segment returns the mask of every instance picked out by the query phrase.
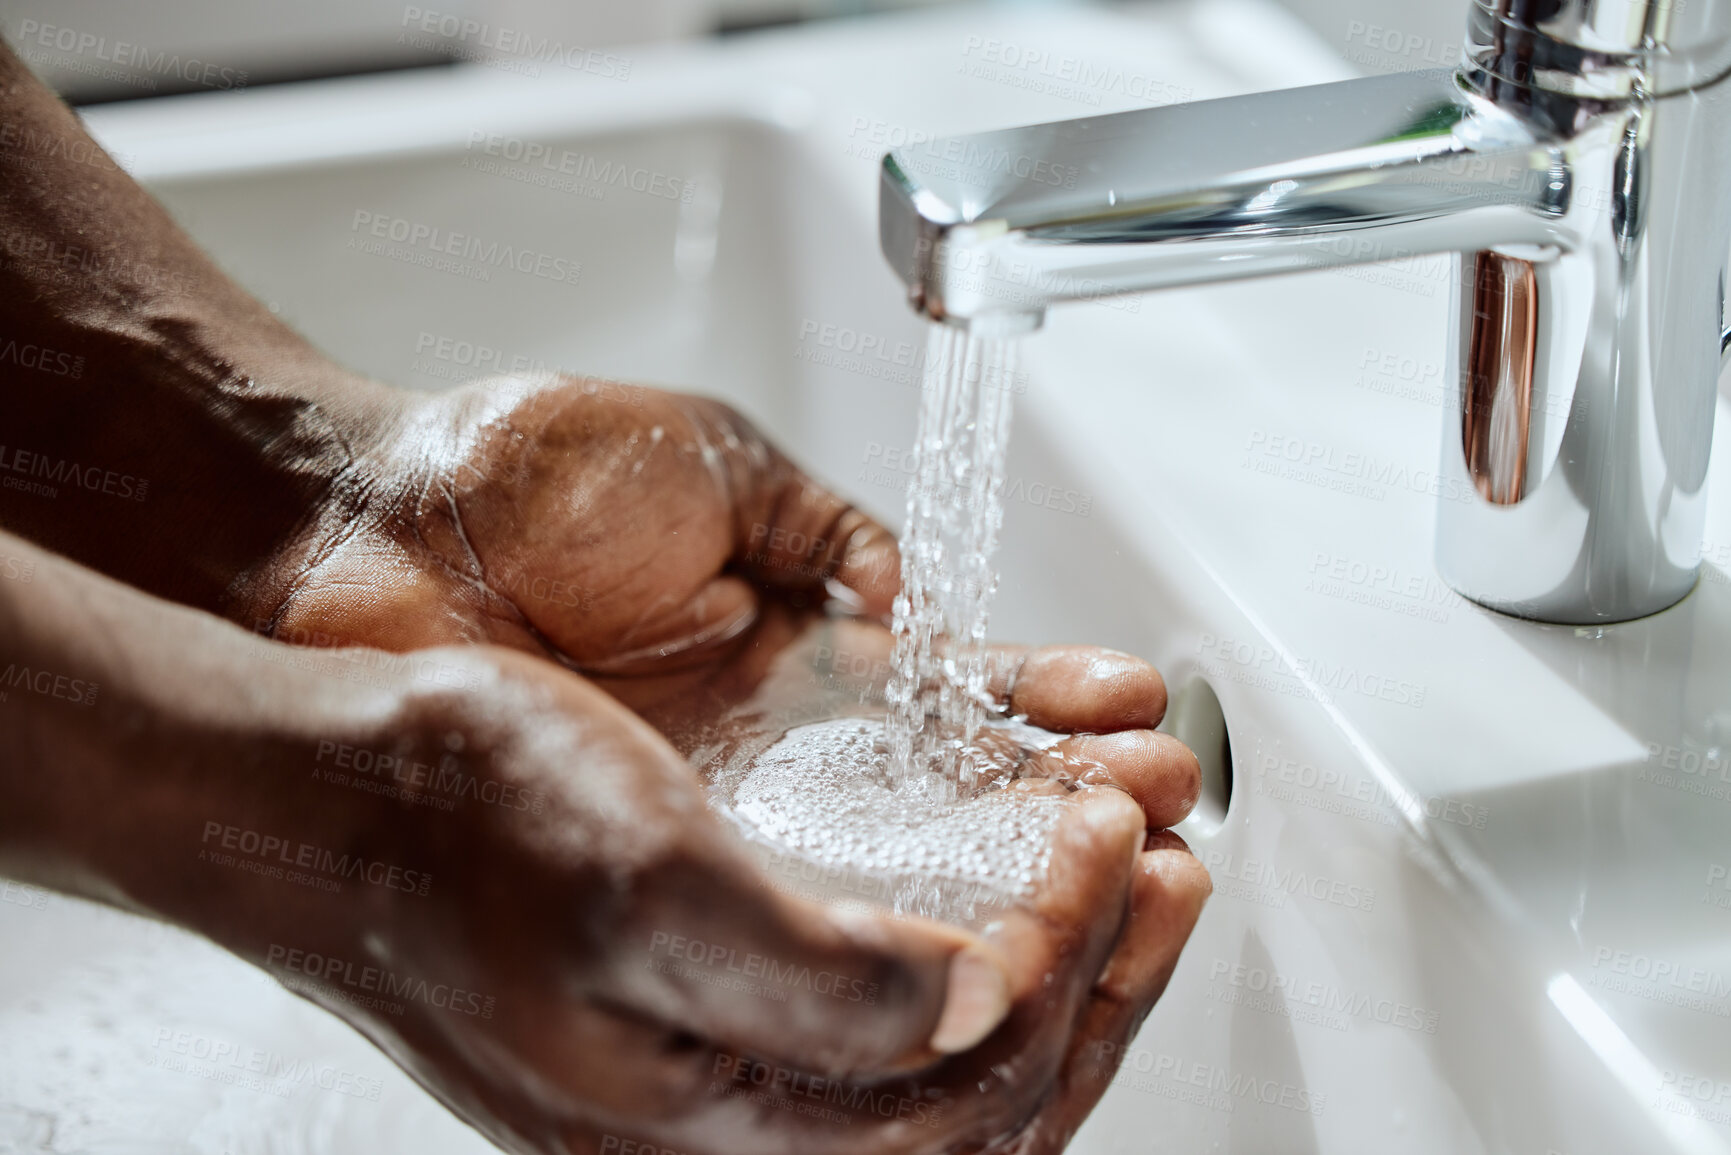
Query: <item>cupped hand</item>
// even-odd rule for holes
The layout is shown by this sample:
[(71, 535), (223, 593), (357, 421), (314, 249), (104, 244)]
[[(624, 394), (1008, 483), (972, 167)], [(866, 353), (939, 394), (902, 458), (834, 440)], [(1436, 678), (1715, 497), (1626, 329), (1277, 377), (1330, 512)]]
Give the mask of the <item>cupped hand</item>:
[[(1207, 875), (1175, 835), (1148, 831), (1178, 820), (1195, 794), (1194, 762), (1178, 744), (1145, 731), (1159, 703), (1159, 680), (1147, 666), (1107, 652), (1064, 649), (1005, 654), (1007, 704), (1048, 728), (1116, 731), (1109, 736), (1067, 739), (1098, 765), (1100, 783), (1065, 794), (1049, 865), (1035, 890), (977, 934), (939, 924), (839, 910), (782, 893), (713, 813), (689, 764), (648, 724), (581, 678), (516, 652), (465, 646), (423, 655), (450, 668), (479, 671), (469, 689), (420, 692), (374, 743), (409, 764), (440, 765), (510, 787), (510, 797), (544, 799), (534, 810), (469, 805), (452, 814), (405, 806), (392, 822), (388, 852), (438, 878), (439, 895), (355, 913), (351, 940), (324, 947), (324, 954), (444, 983), (487, 998), (484, 1018), (401, 999), (407, 1014), (364, 1013), (343, 998), (327, 999), (462, 1115), (507, 1149), (538, 1155), (661, 1148), (689, 1155), (799, 1155), (1061, 1150), (1108, 1084), (1117, 1056), (1160, 994), (1208, 893)], [(724, 687), (706, 700), (750, 713), (762, 688), (810, 669), (825, 645), (874, 646), (882, 628), (771, 612), (738, 645), (744, 655), (708, 684)], [(272, 926), (270, 942), (294, 942), (296, 931)], [(305, 963), (282, 976), (306, 990)]]
[[(1199, 790), (1199, 766), (1182, 744), (1150, 729), (1164, 712), (1165, 689), (1156, 671), (1136, 658), (1088, 647), (999, 648), (992, 653), (992, 691), (1004, 711), (1048, 730), (1072, 734), (1029, 763), (1015, 788), (1062, 796), (1068, 811), (1057, 827), (1047, 872), (1023, 902), (994, 910), (981, 938), (1007, 969), (1008, 1015), (980, 1046), (891, 1079), (839, 1079), (717, 1047), (701, 1049), (665, 1075), (669, 1102), (702, 1105), (644, 1125), (634, 1137), (678, 1151), (826, 1153), (982, 1151), (1039, 1154), (1061, 1151), (1109, 1084), (1118, 1059), (1163, 990), (1211, 887), (1206, 873), (1171, 827), (1191, 811)], [(680, 748), (719, 761), (802, 722), (851, 713), (874, 715), (881, 707), (892, 642), (882, 625), (857, 619), (829, 619), (770, 608), (725, 669), (661, 680), (652, 694), (630, 679), (615, 687)], [(586, 1128), (572, 1150), (607, 1150), (607, 1134)]]
[[(400, 423), (336, 490), (305, 534), (253, 575), (234, 612), (285, 640), (401, 649), (486, 642), (562, 663), (506, 662), (557, 707), (490, 714), (494, 742), (549, 795), (567, 800), (531, 824), (507, 815), (480, 844), (462, 843), (452, 869), (492, 879), (450, 911), (467, 928), (429, 927), (418, 947), (431, 960), (461, 941), (515, 1009), (476, 1037), (445, 1022), (401, 1026), (399, 1055), (461, 1111), (538, 1152), (624, 1149), (608, 1136), (691, 1153), (993, 1150), (1010, 1140), (1058, 1151), (1106, 1087), (1111, 1061), (1158, 996), (1209, 890), (1205, 871), (1167, 828), (1188, 813), (1198, 790), (1194, 757), (1153, 729), (1165, 707), (1165, 687), (1147, 664), (1099, 650), (999, 651), (997, 689), (1009, 710), (1051, 730), (1074, 732), (1064, 751), (1097, 771), (1068, 799), (1044, 885), (980, 936), (928, 923), (839, 912), (779, 895), (708, 812), (696, 778), (681, 758), (753, 704), (762, 687), (790, 677), (811, 684), (813, 631), (845, 630), (849, 646), (888, 657), (887, 632), (868, 621), (830, 622), (818, 610), (827, 593), (842, 593), (866, 616), (888, 614), (900, 561), (889, 533), (810, 480), (732, 411), (711, 401), (565, 378), (543, 385), (503, 381), (405, 407)], [(693, 942), (742, 958), (879, 991), (871, 1005), (773, 987), (690, 959)], [(613, 904), (576, 939), (555, 915), (598, 886)], [(553, 734), (599, 726), (630, 751), (601, 757)], [(548, 879), (533, 905), (501, 900), (521, 877)], [(547, 868), (575, 852), (582, 866)], [(567, 951), (548, 949), (556, 927)]]

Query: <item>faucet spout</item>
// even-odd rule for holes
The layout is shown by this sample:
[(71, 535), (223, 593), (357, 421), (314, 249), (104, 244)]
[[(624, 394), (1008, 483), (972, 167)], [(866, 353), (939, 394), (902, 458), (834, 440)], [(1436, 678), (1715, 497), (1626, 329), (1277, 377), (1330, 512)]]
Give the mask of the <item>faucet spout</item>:
[(1124, 293), (1503, 245), (1571, 247), (1567, 218), (1572, 189), (1551, 137), (1472, 92), (1453, 71), (1444, 70), (1386, 76), (932, 141), (886, 155), (882, 168), (880, 232), (883, 251), (908, 286), (914, 307), (935, 319), (967, 324), (995, 315), (1036, 314), (1048, 305)]

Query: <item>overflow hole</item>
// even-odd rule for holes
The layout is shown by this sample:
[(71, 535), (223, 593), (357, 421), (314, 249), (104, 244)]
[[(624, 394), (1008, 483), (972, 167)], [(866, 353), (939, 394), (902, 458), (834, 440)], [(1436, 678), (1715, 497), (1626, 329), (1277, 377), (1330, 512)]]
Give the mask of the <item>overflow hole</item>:
[(1201, 771), (1201, 794), (1194, 811), (1184, 825), (1195, 829), (1201, 836), (1211, 836), (1224, 823), (1232, 796), (1233, 775), (1231, 745), (1223, 710), (1217, 696), (1205, 679), (1194, 675), (1186, 681), (1172, 697), (1161, 728), (1186, 744), (1197, 756)]

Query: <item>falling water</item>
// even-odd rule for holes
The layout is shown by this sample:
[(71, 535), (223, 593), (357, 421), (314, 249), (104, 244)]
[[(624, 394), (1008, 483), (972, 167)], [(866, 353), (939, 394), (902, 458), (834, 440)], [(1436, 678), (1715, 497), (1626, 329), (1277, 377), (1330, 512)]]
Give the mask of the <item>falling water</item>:
[(902, 542), (902, 591), (895, 604), (895, 647), (886, 726), (890, 778), (900, 792), (918, 788), (942, 803), (970, 790), (983, 771), (974, 743), (989, 707), (989, 665), (985, 642), (989, 605), (998, 580), (993, 563), (1000, 527), (1016, 342), (980, 338), (944, 325), (933, 325), (928, 338), (924, 389)]
[[(727, 811), (773, 872), (798, 863), (801, 896), (846, 904), (869, 899), (901, 912), (973, 925), (1031, 894), (1045, 873), (1068, 786), (1093, 770), (1056, 748), (1061, 736), (1003, 716), (990, 702), (990, 663), (985, 641), (989, 603), (997, 585), (993, 559), (1001, 526), (1014, 346), (936, 325), (931, 333), (901, 554), (903, 587), (895, 605), (894, 648), (887, 715), (821, 717), (773, 731), (774, 742), (748, 744), (718, 759), (702, 754)], [(758, 719), (775, 714), (765, 700), (749, 716)]]

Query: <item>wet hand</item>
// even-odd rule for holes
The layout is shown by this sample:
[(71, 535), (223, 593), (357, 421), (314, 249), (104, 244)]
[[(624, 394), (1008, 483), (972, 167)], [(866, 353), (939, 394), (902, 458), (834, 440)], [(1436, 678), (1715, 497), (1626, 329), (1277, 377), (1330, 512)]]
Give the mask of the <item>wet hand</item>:
[[(406, 412), (401, 431), (297, 543), (261, 571), (248, 614), (288, 640), (361, 643), (397, 650), (454, 642), (490, 642), (562, 662), (631, 707), (682, 751), (789, 664), (827, 592), (845, 589), (865, 614), (888, 614), (900, 561), (888, 532), (814, 484), (725, 407), (703, 400), (564, 380), (542, 388), (513, 383), (429, 401)], [(847, 918), (783, 898), (771, 905), (820, 941), (845, 926), (909, 965), (971, 947), (956, 1004), (969, 1028), (940, 1032), (929, 981), (918, 1030), (889, 1031), (901, 1044), (925, 1034), (926, 1051), (904, 1049), (893, 1062), (874, 1008), (835, 1006), (805, 1048), (767, 1038), (786, 1010), (760, 998), (726, 997), (681, 963), (688, 1002), (666, 1001), (648, 1021), (534, 1016), (520, 1027), (534, 1061), (502, 1080), (457, 1054), (452, 1096), (480, 1094), (486, 1115), (535, 1138), (533, 1150), (604, 1150), (610, 1134), (692, 1153), (987, 1149), (1013, 1135), (1034, 1136), (1035, 1150), (1060, 1149), (1106, 1087), (1114, 1055), (1157, 999), (1209, 889), (1205, 873), (1167, 828), (1195, 802), (1195, 759), (1151, 728), (1164, 710), (1165, 688), (1149, 666), (1116, 654), (1079, 649), (1001, 653), (999, 689), (1011, 710), (1048, 729), (1075, 732), (1066, 752), (1098, 767), (1106, 783), (1077, 793), (1057, 836), (1045, 887), (980, 940), (930, 925)], [(924, 1104), (919, 1123), (848, 1108), (847, 1120), (764, 1108), (749, 1089), (767, 1062), (783, 1083), (821, 1079), (828, 1095), (894, 1087), (896, 1102)], [(753, 955), (748, 928), (759, 923), (768, 881), (747, 869), (724, 895), (694, 887), (708, 924), (665, 922), (664, 933)], [(572, 791), (631, 794), (629, 781), (598, 787), (584, 758), (561, 767)], [(888, 647), (883, 628), (859, 621), (860, 644)], [(411, 1052), (438, 1054), (438, 1038), (411, 1039)], [(585, 685), (589, 710), (613, 707)], [(557, 1002), (560, 986), (545, 980), (536, 992)], [(679, 760), (664, 743), (655, 755), (668, 768)], [(579, 1053), (603, 1040), (607, 1062)], [(761, 1024), (744, 1032), (728, 1014)]]
[[(528, 656), (491, 647), (456, 647), (416, 655), (465, 674), (463, 691), (414, 689), (352, 741), (404, 761), (456, 770), (536, 804), (529, 808), (467, 804), (450, 813), (360, 795), (337, 804), (303, 775), (312, 751), (288, 742), (281, 775), (271, 773), (273, 744), (251, 740), (245, 790), (276, 789), (247, 805), (333, 824), (318, 840), (417, 867), (437, 881), (429, 896), (315, 896), (284, 904), (279, 884), (244, 874), (231, 884), (261, 890), (174, 914), (307, 991), (310, 962), (284, 957), (280, 944), (303, 946), (320, 957), (469, 992), (482, 1000), (480, 1014), (405, 997), (393, 1014), (327, 995), (337, 982), (312, 983), (311, 994), (356, 1025), (446, 1103), (506, 1149), (532, 1155), (621, 1151), (630, 1142), (696, 1155), (1060, 1150), (1109, 1084), (1115, 1059), (1160, 995), (1209, 890), (1205, 872), (1174, 835), (1147, 832), (1158, 807), (1194, 791), (1193, 764), (1178, 747), (1136, 739), (1138, 756), (1099, 759), (1112, 781), (1070, 793), (1041, 885), (979, 935), (936, 924), (842, 912), (780, 894), (713, 814), (689, 765), (648, 724), (582, 678)], [(1046, 726), (1142, 734), (1158, 703), (1158, 677), (1136, 661), (1092, 650), (1027, 653), (1007, 699)], [(783, 644), (769, 659), (779, 669), (804, 661), (801, 644)]]
[[(862, 1083), (710, 1045), (688, 1056), (670, 1085), (666, 1110), (626, 1137), (694, 1155), (740, 1151), (835, 1152), (1060, 1151), (1109, 1085), (1120, 1055), (1159, 997), (1211, 889), (1207, 874), (1178, 836), (1165, 830), (1189, 813), (1199, 793), (1200, 767), (1184, 745), (1151, 729), (1164, 713), (1167, 693), (1156, 670), (1134, 657), (1089, 647), (1000, 647), (992, 653), (992, 690), (1004, 711), (1066, 736), (1014, 788), (1065, 795), (1068, 812), (1057, 827), (1047, 874), (1026, 901), (1001, 911), (982, 932), (983, 943), (1006, 968), (1009, 1013), (981, 1046), (892, 1079)], [(875, 715), (881, 705), (892, 640), (882, 625), (858, 619), (832, 619), (771, 608), (725, 661), (663, 678), (602, 680), (688, 755), (837, 714)], [(580, 1129), (573, 1150), (601, 1150), (607, 1135)], [(1060, 771), (1089, 784), (1071, 794), (1046, 776)]]
[(865, 614), (887, 615), (900, 577), (892, 535), (807, 477), (730, 408), (709, 400), (577, 378), (558, 378), (542, 385), (504, 379), (433, 398), (407, 400), (388, 434), (379, 437), (310, 519), (308, 529), (257, 568), (229, 615), (285, 640), (328, 645), (358, 643), (398, 650), (446, 643), (491, 642), (561, 659), (582, 672), (603, 674), (656, 674), (708, 658), (751, 627), (769, 596), (823, 598), (825, 589), (847, 589)]
[[(355, 741), (364, 748), (496, 786), (493, 797), (534, 800), (532, 807), (465, 803), (453, 811), (345, 798), (321, 811), (348, 831), (332, 844), (367, 846), (370, 858), (411, 863), (436, 881), (429, 896), (235, 903), (185, 919), (274, 971), (357, 1025), (445, 1102), (505, 1148), (542, 1155), (567, 1151), (571, 1134), (599, 1129), (675, 1135), (693, 1151), (763, 1150), (715, 1143), (700, 1068), (722, 1049), (800, 1071), (874, 1079), (964, 1049), (999, 1027), (1009, 1010), (1007, 964), (972, 936), (938, 924), (847, 916), (779, 895), (713, 814), (687, 764), (645, 723), (588, 682), (540, 660), (488, 646), (422, 651), (416, 656), (463, 674), (464, 690), (413, 689), (398, 708)], [(300, 944), (322, 959), (375, 968), (471, 993), (479, 1013), (402, 997), (394, 1014), (328, 994), (338, 983), (317, 981), (322, 965), (284, 955), (278, 944)], [(306, 795), (331, 789), (306, 784), (308, 750), (290, 750), (273, 813), (308, 810)], [(741, 1104), (717, 1097), (722, 1114), (738, 1113)]]

